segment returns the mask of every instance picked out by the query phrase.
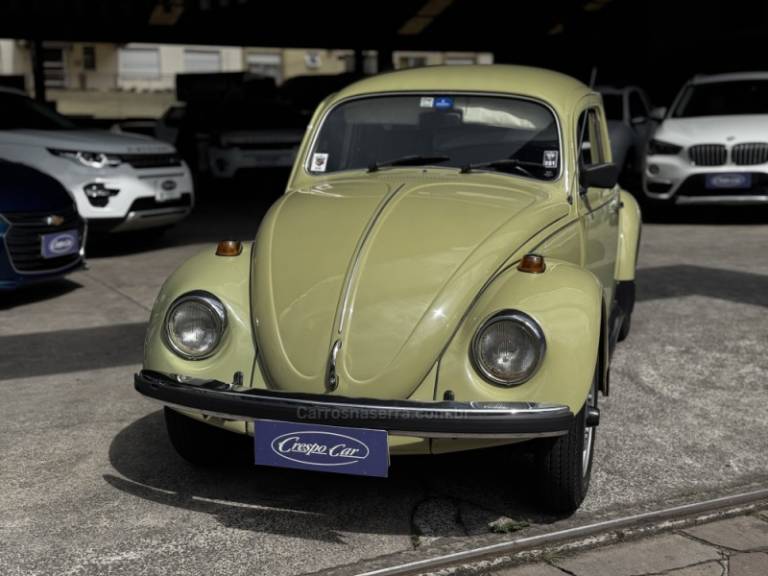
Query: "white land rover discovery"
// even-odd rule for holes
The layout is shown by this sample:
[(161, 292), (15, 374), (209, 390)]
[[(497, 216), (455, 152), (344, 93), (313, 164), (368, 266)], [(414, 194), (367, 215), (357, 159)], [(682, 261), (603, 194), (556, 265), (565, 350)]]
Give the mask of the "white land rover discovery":
[(0, 88), (0, 158), (29, 165), (59, 180), (71, 194), (82, 217), (88, 220), (90, 231), (118, 231), (168, 226), (184, 218), (191, 212), (194, 202), (193, 182), (189, 169), (172, 145), (145, 136), (94, 130), (79, 130), (71, 121), (16, 90)]
[(681, 204), (768, 204), (768, 72), (749, 72), (695, 77), (684, 86), (675, 99), (669, 111), (658, 109), (654, 114), (664, 118), (648, 145), (643, 180), (643, 190), (647, 198)]

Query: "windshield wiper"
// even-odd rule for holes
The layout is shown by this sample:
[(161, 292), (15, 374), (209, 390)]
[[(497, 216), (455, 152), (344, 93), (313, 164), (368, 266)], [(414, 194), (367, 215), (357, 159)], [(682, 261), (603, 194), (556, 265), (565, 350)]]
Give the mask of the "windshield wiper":
[(460, 174), (468, 173), (476, 169), (484, 169), (488, 168), (495, 169), (499, 169), (509, 167), (516, 169), (524, 174), (528, 176), (532, 176), (531, 172), (525, 168), (525, 166), (542, 167), (542, 164), (534, 162), (520, 160), (515, 158), (505, 158), (492, 161), (465, 165), (460, 170)]
[(368, 166), (368, 173), (379, 171), (378, 170), (383, 167), (406, 166), (417, 166), (444, 162), (450, 160), (450, 157), (446, 156), (440, 156), (436, 155), (432, 156), (424, 155), (410, 155), (383, 162), (375, 162)]

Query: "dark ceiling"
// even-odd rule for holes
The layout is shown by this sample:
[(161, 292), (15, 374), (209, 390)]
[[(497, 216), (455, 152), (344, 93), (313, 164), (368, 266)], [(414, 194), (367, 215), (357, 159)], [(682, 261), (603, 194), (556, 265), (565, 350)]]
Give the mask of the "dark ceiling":
[(586, 78), (592, 66), (597, 65), (601, 82), (648, 84), (658, 92), (694, 73), (749, 68), (768, 68), (768, 3), (718, 0), (703, 2), (676, 2), (669, 0), (439, 0), (333, 1), (315, 2), (282, 0), (5, 0), (0, 5), (0, 37), (49, 40), (187, 43), (257, 46), (381, 49), (481, 50), (493, 51), (497, 61), (532, 64), (558, 69)]

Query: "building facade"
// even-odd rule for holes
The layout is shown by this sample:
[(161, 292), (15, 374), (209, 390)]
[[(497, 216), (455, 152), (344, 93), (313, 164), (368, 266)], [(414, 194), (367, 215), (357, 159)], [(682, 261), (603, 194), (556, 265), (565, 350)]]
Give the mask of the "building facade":
[[(175, 82), (177, 74), (201, 72), (247, 72), (272, 77), (278, 83), (295, 76), (313, 74), (337, 74), (354, 69), (354, 52), (350, 50), (238, 47), (132, 43), (122, 44), (67, 42), (46, 42), (43, 46), (44, 75), (48, 98), (64, 113), (116, 117), (138, 116), (157, 117), (175, 100)], [(442, 64), (492, 64), (494, 55), (487, 53), (412, 52), (395, 51), (393, 55), (393, 67), (398, 68)], [(24, 77), (27, 91), (33, 93), (33, 80), (31, 48), (27, 41), (0, 39), (0, 76), (19, 75)], [(375, 51), (364, 51), (364, 68), (366, 73), (375, 73), (377, 69), (377, 55)]]

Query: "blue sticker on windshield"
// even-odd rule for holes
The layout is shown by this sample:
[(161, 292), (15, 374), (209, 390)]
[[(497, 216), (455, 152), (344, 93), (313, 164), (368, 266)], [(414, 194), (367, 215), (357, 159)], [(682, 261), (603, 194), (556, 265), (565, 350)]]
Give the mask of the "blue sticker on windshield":
[(454, 102), (452, 97), (441, 96), (443, 97), (436, 97), (434, 100), (434, 107), (437, 109), (449, 109), (453, 108), (453, 104)]

